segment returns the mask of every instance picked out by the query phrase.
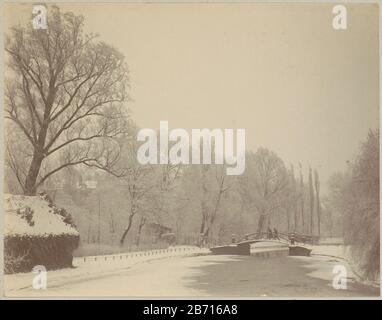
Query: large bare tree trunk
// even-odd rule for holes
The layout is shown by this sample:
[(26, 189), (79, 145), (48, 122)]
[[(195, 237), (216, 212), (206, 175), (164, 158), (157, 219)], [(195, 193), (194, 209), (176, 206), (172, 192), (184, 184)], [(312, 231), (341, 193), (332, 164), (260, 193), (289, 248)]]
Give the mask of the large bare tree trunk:
[[(36, 185), (37, 179), (41, 166), (44, 156), (43, 151), (46, 139), (47, 132), (48, 128), (48, 125), (44, 125), (41, 129), (38, 138), (37, 143), (34, 147), (32, 160), (26, 177), (25, 184), (25, 195), (35, 195), (37, 190), (36, 189)], [(50, 112), (51, 106), (47, 106), (47, 108), (45, 111), (45, 118), (48, 118)], [(48, 123), (48, 119), (46, 119), (45, 122)]]
[(227, 190), (223, 188), (224, 183), (224, 179), (222, 179), (216, 203), (214, 209), (213, 213), (210, 218), (209, 225), (207, 226), (207, 230), (205, 231), (204, 238), (207, 239), (210, 234), (210, 230), (211, 230), (218, 212), (220, 205), (222, 194)]
[(257, 231), (257, 235), (261, 236), (261, 235), (264, 225), (266, 219), (264, 218), (266, 218), (265, 214), (260, 214), (259, 220), (258, 223)]
[(124, 243), (126, 237), (131, 228), (134, 216), (136, 213), (135, 209), (132, 207), (130, 211), (130, 214), (128, 219), (128, 223), (121, 237), (120, 242), (121, 247)]
[(132, 225), (133, 217), (130, 215), (129, 217), (128, 224), (124, 231), (120, 240), (120, 245), (122, 246), (124, 243), (126, 237)]
[[(229, 189), (228, 187), (224, 187), (224, 185), (225, 177), (223, 172), (222, 170), (222, 175), (220, 180), (219, 183), (219, 187), (216, 202), (214, 207), (210, 214), (206, 214), (202, 215), (206, 218), (205, 221), (205, 225), (203, 226), (205, 230), (203, 234), (203, 237), (204, 241), (209, 239), (210, 236), (211, 238), (212, 229), (215, 220), (218, 214), (223, 193)], [(203, 188), (203, 193), (206, 194), (207, 190), (204, 183)]]
[(25, 194), (30, 196), (31, 195), (35, 195), (36, 193), (36, 182), (41, 166), (43, 159), (43, 155), (39, 153), (35, 150), (29, 170), (26, 178), (25, 187)]
[(146, 222), (146, 217), (141, 217), (138, 227), (137, 235), (136, 240), (136, 246), (138, 247), (140, 243), (140, 241), (142, 230)]

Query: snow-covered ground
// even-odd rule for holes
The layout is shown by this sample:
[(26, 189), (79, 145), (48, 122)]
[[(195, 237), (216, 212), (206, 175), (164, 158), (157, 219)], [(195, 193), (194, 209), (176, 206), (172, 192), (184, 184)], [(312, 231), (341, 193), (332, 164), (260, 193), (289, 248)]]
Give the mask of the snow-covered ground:
[[(95, 273), (91, 276), (81, 277), (71, 279), (65, 274), (61, 282), (57, 281), (52, 282), (52, 275), (48, 280), (47, 290), (35, 290), (30, 287), (20, 290), (15, 290), (7, 293), (7, 297), (123, 297), (127, 298), (150, 297), (160, 298), (169, 297), (192, 297), (197, 298), (210, 297), (258, 297), (262, 298), (273, 297), (364, 297), (379, 296), (378, 290), (358, 286), (354, 281), (352, 273), (348, 273), (348, 281), (346, 290), (336, 290), (333, 286), (333, 268), (340, 261), (332, 258), (323, 256), (303, 257), (285, 257), (263, 258), (249, 256), (227, 255), (196, 255), (192, 256), (174, 256), (166, 258), (149, 260), (123, 269), (113, 269), (109, 272)], [(346, 262), (342, 263), (346, 267)]]
[[(210, 253), (208, 249), (191, 246), (178, 246), (165, 249), (154, 250), (102, 256), (79, 257), (75, 258), (73, 262), (74, 268), (68, 268), (57, 270), (48, 271), (47, 275), (48, 279), (49, 287), (55, 286), (59, 286), (65, 283), (75, 282), (111, 274), (131, 267), (139, 263), (160, 259), (175, 257), (198, 255)], [(33, 279), (37, 275), (31, 272), (29, 273), (22, 273), (7, 275), (4, 276), (4, 287), (5, 295), (12, 296), (15, 291), (31, 288)]]
[(362, 274), (362, 270), (361, 272), (359, 265), (351, 258), (349, 247), (341, 244), (337, 245), (318, 245), (312, 246), (312, 250), (311, 254), (314, 256), (330, 257), (339, 259), (342, 261), (346, 262), (357, 281), (371, 286), (378, 287), (380, 286), (380, 282), (376, 281), (369, 280), (363, 279)]
[(314, 255), (319, 255), (334, 256), (345, 259), (348, 259), (349, 257), (346, 246), (342, 245), (316, 245), (312, 246), (312, 252), (310, 252)]
[[(334, 296), (353, 296), (369, 294), (356, 286), (357, 278), (347, 260), (346, 250), (343, 246), (330, 245), (326, 246), (313, 246), (312, 257), (286, 257), (264, 258), (245, 256), (217, 256), (209, 255), (209, 250), (188, 246), (179, 246), (166, 249), (111, 255), (74, 258), (75, 268), (48, 271), (47, 280), (48, 290), (32, 290), (32, 280), (36, 275), (32, 273), (25, 273), (6, 275), (4, 279), (5, 295), (9, 297), (24, 296), (137, 296), (222, 296)], [(350, 290), (339, 292), (332, 289), (333, 267), (338, 264), (346, 266)]]

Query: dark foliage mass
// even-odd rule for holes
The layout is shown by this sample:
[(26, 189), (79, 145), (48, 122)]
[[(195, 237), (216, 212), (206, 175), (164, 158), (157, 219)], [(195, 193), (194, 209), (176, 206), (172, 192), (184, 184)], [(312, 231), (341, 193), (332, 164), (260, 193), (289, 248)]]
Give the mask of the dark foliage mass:
[(29, 272), (37, 265), (43, 265), (49, 270), (68, 267), (72, 267), (72, 262), (73, 258), (72, 254), (73, 250), (77, 248), (79, 243), (79, 237), (70, 235), (51, 235), (47, 236), (20, 236), (4, 237), (4, 255), (5, 273), (25, 272)]
[(330, 180), (330, 192), (329, 205), (334, 211), (338, 211), (341, 215), (343, 226), (343, 235), (345, 244), (350, 246), (352, 256), (355, 262), (359, 264), (366, 278), (378, 278), (380, 267), (380, 227), (379, 178), (379, 130), (370, 131), (366, 141), (362, 144), (361, 149), (354, 163), (349, 163), (349, 167), (346, 172), (333, 175)]
[(353, 254), (361, 260), (361, 265), (367, 277), (376, 277), (379, 273), (380, 267), (379, 263), (380, 259), (380, 230), (379, 177), (379, 131), (370, 131), (367, 140), (362, 144), (361, 152), (353, 166), (350, 178), (344, 187), (345, 215), (345, 241), (351, 245)]

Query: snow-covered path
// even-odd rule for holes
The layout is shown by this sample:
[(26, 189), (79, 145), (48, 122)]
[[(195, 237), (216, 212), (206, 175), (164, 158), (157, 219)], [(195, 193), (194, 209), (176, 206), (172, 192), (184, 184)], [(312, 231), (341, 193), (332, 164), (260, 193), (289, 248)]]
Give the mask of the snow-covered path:
[(20, 296), (79, 297), (83, 296), (98, 297), (212, 297), (216, 296), (235, 297), (310, 297), (316, 296), (327, 297), (357, 297), (378, 295), (378, 290), (373, 288), (359, 285), (352, 280), (353, 276), (349, 268), (348, 279), (348, 286), (346, 290), (336, 290), (332, 288), (333, 266), (345, 262), (329, 257), (281, 257), (264, 259), (248, 256), (214, 256), (210, 255), (198, 256), (175, 256), (159, 259), (153, 259), (123, 268), (71, 278), (67, 275), (71, 272), (64, 274), (65, 270), (53, 271), (62, 273), (61, 281), (48, 274), (48, 288), (44, 290), (35, 290), (29, 287), (8, 292), (7, 296)]

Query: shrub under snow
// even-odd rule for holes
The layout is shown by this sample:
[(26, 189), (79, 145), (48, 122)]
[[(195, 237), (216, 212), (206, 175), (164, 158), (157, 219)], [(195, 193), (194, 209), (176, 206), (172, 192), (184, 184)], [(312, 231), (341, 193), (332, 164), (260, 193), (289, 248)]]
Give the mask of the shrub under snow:
[(30, 196), (12, 195), (6, 194), (4, 198), (5, 215), (4, 218), (4, 244), (5, 266), (5, 273), (24, 272), (31, 271), (35, 265), (43, 265), (48, 269), (54, 269), (72, 266), (72, 251), (78, 247), (79, 240), (79, 236), (72, 219), (70, 215), (65, 209), (57, 208), (45, 193), (38, 196)]

